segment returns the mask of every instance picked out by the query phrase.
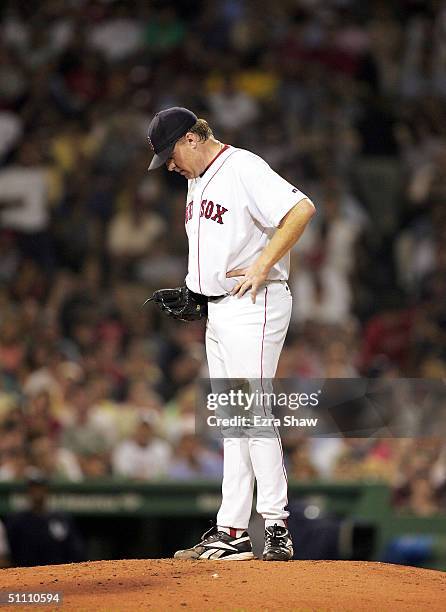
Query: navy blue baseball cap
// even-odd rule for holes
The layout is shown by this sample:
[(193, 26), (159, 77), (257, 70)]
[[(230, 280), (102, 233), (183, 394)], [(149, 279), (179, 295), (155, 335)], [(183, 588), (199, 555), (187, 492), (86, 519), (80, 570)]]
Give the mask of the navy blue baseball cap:
[(148, 169), (152, 170), (164, 165), (171, 155), (177, 141), (182, 137), (194, 126), (197, 121), (197, 116), (191, 111), (185, 108), (179, 107), (172, 107), (156, 113), (149, 126), (148, 131), (148, 136), (149, 142), (155, 154)]

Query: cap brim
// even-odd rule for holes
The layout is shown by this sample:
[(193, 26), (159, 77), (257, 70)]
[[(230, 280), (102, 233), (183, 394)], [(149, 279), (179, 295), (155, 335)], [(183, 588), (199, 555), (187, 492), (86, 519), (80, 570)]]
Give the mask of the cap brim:
[(154, 155), (148, 168), (148, 171), (156, 169), (160, 167), (165, 164), (171, 155), (175, 145), (174, 143), (172, 146), (168, 147), (159, 153)]

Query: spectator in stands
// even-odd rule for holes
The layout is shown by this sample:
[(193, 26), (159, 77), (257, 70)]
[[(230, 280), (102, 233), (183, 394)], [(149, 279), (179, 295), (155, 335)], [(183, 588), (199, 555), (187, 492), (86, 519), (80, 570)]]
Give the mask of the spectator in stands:
[(106, 473), (107, 469), (109, 445), (107, 439), (99, 425), (93, 422), (91, 418), (91, 406), (84, 383), (80, 382), (72, 386), (69, 394), (70, 400), (69, 407), (66, 407), (67, 417), (71, 417), (65, 421), (61, 439), (62, 446), (76, 455), (85, 477), (86, 466), (88, 471), (99, 469), (99, 465), (103, 465), (104, 472)]
[(156, 435), (153, 420), (149, 417), (143, 417), (138, 425), (134, 434), (131, 438), (125, 439), (117, 445), (112, 454), (112, 465), (114, 475), (135, 480), (151, 480), (158, 479), (166, 475), (171, 457), (171, 449), (168, 443)]
[(22, 250), (27, 255), (34, 258), (45, 266), (50, 266), (52, 262), (51, 244), (48, 232), (50, 219), (49, 202), (50, 187), (48, 169), (39, 148), (38, 140), (28, 140), (23, 143), (19, 152), (16, 164), (0, 169), (0, 223), (2, 227), (17, 231)]
[(130, 201), (128, 209), (117, 212), (111, 220), (108, 231), (108, 249), (117, 278), (122, 278), (134, 276), (134, 264), (141, 258), (148, 255), (154, 243), (162, 234), (165, 230), (165, 224), (158, 214), (151, 211), (140, 197), (136, 196)]
[(185, 434), (178, 442), (175, 448), (173, 458), (169, 470), (169, 477), (176, 480), (220, 479), (222, 475), (222, 457), (204, 447), (198, 438), (193, 434)]
[(364, 338), (360, 362), (362, 370), (366, 373), (373, 363), (374, 359), (382, 355), (388, 357), (391, 362), (402, 368), (408, 365), (408, 353), (414, 317), (414, 312), (408, 308), (401, 309), (402, 300), (400, 296), (389, 288), (387, 293), (382, 296), (382, 310), (369, 320), (364, 330)]
[(52, 414), (51, 399), (49, 392), (45, 390), (41, 390), (35, 394), (30, 396), (25, 406), (25, 416), (28, 435), (32, 437), (44, 436), (48, 436), (55, 440), (58, 437), (61, 427), (59, 420)]
[(213, 115), (212, 123), (225, 130), (230, 131), (245, 128), (251, 124), (257, 117), (259, 113), (258, 103), (253, 97), (244, 92), (237, 89), (235, 81), (235, 75), (230, 75), (224, 78), (221, 89), (222, 90), (209, 94), (209, 105)]
[(0, 428), (0, 481), (18, 480), (22, 479), (26, 471), (28, 464), (28, 459), (26, 454), (25, 441), (25, 427), (18, 425), (5, 419)]
[(180, 390), (170, 403), (166, 405), (164, 413), (162, 416), (162, 425), (164, 433), (167, 439), (174, 444), (185, 435), (194, 433), (195, 427), (195, 417), (199, 393), (198, 388), (194, 385), (190, 385)]
[(44, 474), (46, 478), (66, 480), (77, 482), (83, 480), (82, 471), (75, 454), (69, 450), (59, 446), (47, 436), (40, 435), (30, 440), (30, 461), (31, 465)]
[(430, 482), (428, 477), (418, 477), (411, 480), (406, 511), (411, 512), (417, 516), (422, 516), (426, 517), (439, 513), (439, 508), (438, 497)]
[(354, 266), (354, 246), (365, 221), (364, 215), (352, 211), (351, 205), (346, 195), (342, 193), (340, 187), (332, 181), (322, 198), (323, 218), (311, 228), (309, 236), (305, 239), (303, 252), (298, 248), (293, 256), (294, 262), (300, 267), (295, 279), (294, 291), (297, 296), (294, 316), (298, 322), (310, 319), (316, 321), (341, 324), (349, 320), (352, 302), (350, 276)]
[(292, 478), (301, 481), (312, 481), (318, 478), (319, 474), (317, 468), (313, 465), (309, 451), (309, 447), (308, 440), (302, 439), (296, 443), (290, 455), (288, 472)]

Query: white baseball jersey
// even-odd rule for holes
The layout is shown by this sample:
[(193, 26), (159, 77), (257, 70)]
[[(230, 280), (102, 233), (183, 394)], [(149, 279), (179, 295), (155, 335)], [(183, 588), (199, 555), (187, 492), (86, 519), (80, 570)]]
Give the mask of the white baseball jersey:
[[(247, 267), (255, 261), (269, 241), (283, 218), (296, 204), (307, 196), (280, 176), (262, 159), (249, 151), (226, 145), (200, 177), (189, 180), (185, 218), (185, 223), (189, 244), (188, 274), (185, 281), (190, 290), (209, 296), (220, 296), (230, 291), (238, 281), (233, 278), (226, 278), (226, 272)], [(269, 280), (287, 280), (289, 273), (289, 252), (274, 265), (269, 274)]]

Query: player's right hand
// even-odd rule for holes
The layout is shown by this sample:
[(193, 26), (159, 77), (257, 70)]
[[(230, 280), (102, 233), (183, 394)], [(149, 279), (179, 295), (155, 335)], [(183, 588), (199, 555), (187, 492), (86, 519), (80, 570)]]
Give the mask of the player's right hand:
[(254, 304), (256, 301), (256, 296), (258, 291), (267, 279), (268, 273), (265, 269), (258, 264), (256, 262), (247, 268), (230, 271), (226, 275), (227, 278), (239, 277), (243, 277), (232, 290), (229, 294), (236, 295), (240, 298), (251, 288), (251, 299)]

